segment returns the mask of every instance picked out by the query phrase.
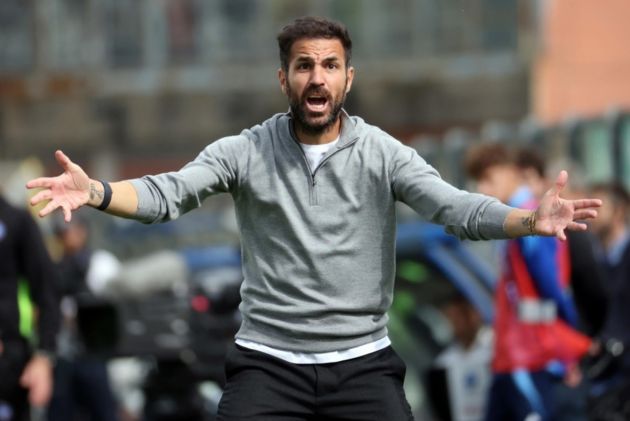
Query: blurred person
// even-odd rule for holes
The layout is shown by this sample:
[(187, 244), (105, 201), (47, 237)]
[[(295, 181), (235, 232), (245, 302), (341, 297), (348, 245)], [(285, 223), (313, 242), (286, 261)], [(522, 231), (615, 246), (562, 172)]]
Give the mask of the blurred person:
[[(17, 421), (30, 420), (30, 406), (44, 408), (49, 400), (53, 389), (52, 373), (54, 360), (55, 342), (59, 320), (58, 307), (53, 288), (55, 271), (41, 234), (35, 222), (27, 211), (11, 205), (0, 195), (0, 421)], [(35, 349), (20, 332), (20, 312), (18, 304), (18, 284), (23, 278), (28, 284), (32, 301), (35, 307), (35, 317), (37, 328), (37, 337)]]
[[(534, 149), (530, 147), (519, 147), (516, 152), (515, 162), (520, 171), (523, 182), (530, 190), (535, 198), (541, 198), (550, 187), (550, 183), (546, 176), (546, 162), (542, 155)], [(567, 193), (566, 188), (564, 192), (566, 198)]]
[(461, 191), (446, 183), (415, 151), (357, 117), (350, 117), (342, 108), (355, 74), (350, 62), (352, 42), (344, 25), (325, 19), (306, 16), (284, 27), (278, 36), (281, 66), (277, 73), (281, 90), (287, 97), (291, 109), (243, 132), (211, 143), (198, 157), (179, 171), (112, 183), (94, 180), (59, 150), (55, 155), (64, 172), (59, 176), (28, 181), (27, 188), (45, 188), (32, 199), (32, 204), (48, 201), (40, 217), (60, 208), (69, 222), (75, 209), (87, 205), (113, 214), (149, 223), (169, 221), (201, 205), (202, 201), (215, 193), (230, 193), (234, 200), (241, 237), (244, 279), (241, 290), (243, 322), (226, 362), (226, 385), (219, 407), (218, 420), (265, 419), (287, 419), (413, 419), (403, 392), (405, 365), (392, 348), (387, 333), (387, 311), (392, 301), (395, 259), (395, 200), (407, 203), (425, 219), (446, 226), (447, 231), (462, 238), (485, 239), (513, 237), (536, 234), (565, 238), (565, 229), (586, 229), (585, 225), (574, 220), (595, 217), (598, 200), (567, 201), (558, 195), (568, 176), (564, 172), (536, 211), (512, 208), (486, 196)]
[[(605, 276), (596, 256), (596, 239), (591, 231), (572, 231), (567, 233), (567, 242), (569, 258), (569, 289), (576, 307), (578, 319), (576, 328), (591, 338), (598, 337), (605, 320), (607, 301), (604, 285)], [(578, 384), (557, 383), (554, 388), (554, 409), (556, 421), (574, 421), (585, 418), (587, 411), (588, 391), (590, 387), (589, 377), (581, 377), (582, 367), (588, 374), (591, 370), (592, 361), (590, 354), (580, 367), (580, 380)], [(555, 172), (548, 171), (545, 159), (538, 151), (530, 147), (523, 147), (516, 150), (516, 163), (520, 170), (524, 182), (536, 197), (540, 198), (549, 182), (547, 175)], [(561, 159), (553, 164), (557, 168), (571, 168), (572, 182), (567, 184), (563, 194), (568, 198), (577, 198), (586, 192), (585, 180), (578, 165), (565, 159)]]
[[(554, 392), (558, 381), (563, 377), (572, 385), (576, 383), (578, 374), (576, 363), (590, 348), (590, 339), (573, 329), (578, 319), (572, 300), (565, 290), (568, 283), (568, 249), (557, 238), (534, 236), (528, 236), (510, 240), (504, 245), (502, 275), (496, 289), (495, 344), (492, 366), (494, 375), (489, 398), (486, 420), (512, 419), (517, 420), (556, 420), (561, 414), (555, 414)], [(479, 192), (492, 196), (509, 205), (521, 208), (536, 209), (538, 201), (531, 189), (525, 184), (516, 154), (502, 144), (482, 144), (470, 150), (466, 158), (466, 168), (469, 175), (476, 181)], [(548, 200), (548, 192), (540, 198), (542, 203)], [(563, 187), (556, 180), (556, 189)]]
[(429, 390), (433, 405), (440, 420), (469, 421), (483, 420), (491, 377), (490, 367), (493, 343), (493, 332), (490, 326), (485, 325), (479, 312), (468, 299), (456, 291), (440, 303), (440, 310), (448, 320), (452, 329), (453, 337), (453, 342), (436, 357), (429, 377), (434, 379), (438, 376), (445, 376), (449, 397), (448, 401), (437, 395), (430, 385)]
[[(586, 231), (568, 231), (567, 236), (567, 243), (569, 252), (570, 274), (570, 287), (578, 315), (578, 329), (590, 337), (598, 336), (605, 319), (607, 300), (604, 288), (604, 275), (601, 266), (596, 257), (596, 240), (592, 232)], [(548, 172), (545, 158), (538, 152), (532, 148), (523, 147), (516, 150), (516, 163), (521, 172), (524, 184), (528, 186), (534, 196), (540, 199), (550, 184), (547, 174), (554, 174), (555, 170)], [(558, 168), (571, 168), (572, 180), (564, 189), (564, 197), (575, 199), (586, 193), (586, 187), (580, 170), (576, 164), (566, 160), (562, 160), (554, 165)]]
[(613, 182), (595, 185), (591, 191), (593, 195), (607, 200), (601, 210), (601, 219), (592, 224), (592, 229), (601, 242), (601, 261), (605, 270), (608, 299), (608, 310), (600, 338), (601, 348), (599, 358), (600, 367), (591, 389), (593, 399), (590, 410), (592, 419), (598, 420), (613, 419), (630, 419), (630, 407), (626, 404), (630, 399), (630, 353), (627, 349), (630, 345), (630, 278), (630, 231), (628, 223), (628, 212), (630, 208), (630, 196), (622, 184)]
[(119, 261), (110, 253), (103, 250), (93, 250), (89, 245), (89, 222), (80, 215), (75, 215), (72, 221), (66, 224), (60, 221), (55, 228), (55, 234), (62, 247), (62, 256), (57, 264), (59, 275), (56, 289), (61, 301), (63, 323), (59, 341), (58, 357), (54, 375), (54, 391), (48, 411), (48, 421), (70, 421), (78, 419), (84, 419), (104, 421), (114, 421), (118, 419), (116, 402), (111, 388), (105, 359), (88, 351), (78, 330), (79, 317), (78, 308), (82, 300), (89, 299), (104, 290), (108, 279), (116, 273), (120, 266)]

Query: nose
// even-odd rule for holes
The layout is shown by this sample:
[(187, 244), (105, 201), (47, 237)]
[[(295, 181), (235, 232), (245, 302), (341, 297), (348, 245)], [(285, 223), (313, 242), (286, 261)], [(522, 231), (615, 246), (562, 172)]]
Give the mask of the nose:
[(324, 70), (322, 66), (316, 65), (318, 66), (313, 66), (312, 73), (311, 71), (310, 83), (313, 85), (319, 86), (323, 85), (325, 81), (324, 78)]

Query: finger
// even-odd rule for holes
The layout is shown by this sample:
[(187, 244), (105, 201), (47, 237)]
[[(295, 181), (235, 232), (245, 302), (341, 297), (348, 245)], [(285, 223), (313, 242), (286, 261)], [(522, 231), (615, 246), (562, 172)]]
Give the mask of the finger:
[(556, 233), (556, 237), (561, 241), (565, 241), (566, 239), (566, 235), (564, 231), (564, 229), (559, 229)]
[(26, 186), (28, 189), (39, 188), (47, 188), (51, 186), (53, 182), (54, 179), (50, 177), (39, 177), (41, 178), (34, 179), (27, 182)]
[(574, 209), (593, 208), (601, 207), (602, 205), (602, 200), (598, 199), (580, 199), (578, 200), (574, 200), (572, 201)]
[(30, 203), (33, 207), (34, 206), (41, 202), (46, 200), (50, 200), (52, 198), (52, 194), (51, 190), (47, 189), (48, 190), (43, 190), (39, 192), (30, 199)]
[(72, 212), (68, 206), (62, 206), (62, 208), (64, 216), (64, 220), (67, 224), (68, 223), (71, 221), (72, 216)]
[(25, 370), (22, 374), (19, 381), (21, 386), (25, 388), (29, 388), (30, 382), (31, 384), (30, 377), (31, 379), (30, 372), (27, 370)]
[(41, 210), (37, 213), (40, 217), (44, 217), (51, 213), (56, 209), (60, 206), (59, 205), (56, 201), (52, 200)]
[(571, 222), (567, 225), (566, 229), (568, 229), (572, 231), (583, 231), (587, 230), (588, 226), (584, 223), (576, 222)]
[(565, 234), (563, 229), (558, 229), (560, 230), (556, 231), (556, 237), (561, 241), (565, 241), (567, 238), (566, 234)]
[(554, 186), (555, 193), (559, 193), (563, 190), (567, 183), (568, 179), (568, 174), (565, 170), (561, 170), (556, 180)]
[(30, 389), (29, 394), (29, 401), (32, 405), (36, 407), (40, 407), (44, 405), (46, 400), (46, 391), (43, 385), (41, 384), (34, 383)]
[(39, 402), (39, 394), (36, 389), (36, 387), (31, 387), (29, 391), (28, 398), (29, 403), (34, 407), (38, 407)]
[(584, 210), (579, 210), (574, 212), (573, 219), (576, 220), (581, 220), (592, 219), (597, 217), (598, 213), (596, 210), (592, 209), (582, 209)]
[(70, 168), (69, 168), (72, 163), (72, 162), (61, 150), (57, 150), (55, 153), (55, 157), (57, 161), (65, 171), (69, 171)]

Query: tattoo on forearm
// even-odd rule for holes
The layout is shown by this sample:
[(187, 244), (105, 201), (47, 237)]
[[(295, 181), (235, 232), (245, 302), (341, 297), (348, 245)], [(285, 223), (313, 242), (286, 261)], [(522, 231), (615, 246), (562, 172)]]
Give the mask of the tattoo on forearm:
[(104, 192), (100, 191), (96, 188), (95, 183), (90, 183), (90, 200), (94, 201), (97, 197), (102, 203), (102, 201), (104, 197)]

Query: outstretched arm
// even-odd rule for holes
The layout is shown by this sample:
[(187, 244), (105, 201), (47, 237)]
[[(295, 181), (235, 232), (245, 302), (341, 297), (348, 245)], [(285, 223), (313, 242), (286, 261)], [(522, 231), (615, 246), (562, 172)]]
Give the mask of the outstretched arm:
[[(58, 208), (62, 209), (65, 221), (70, 222), (72, 211), (86, 205), (97, 208), (102, 204), (105, 197), (103, 182), (91, 179), (80, 166), (74, 163), (61, 151), (57, 150), (54, 156), (64, 171), (61, 175), (54, 177), (43, 177), (29, 181), (26, 186), (30, 189), (37, 188), (43, 188), (29, 201), (33, 206), (45, 201), (49, 201), (39, 213), (39, 217), (44, 217)], [(126, 181), (110, 183), (112, 192), (111, 200), (105, 211), (108, 213), (124, 217), (134, 217), (138, 207), (138, 199), (136, 191), (130, 182)]]
[(513, 238), (529, 235), (555, 236), (561, 240), (566, 240), (565, 230), (583, 231), (587, 229), (587, 225), (582, 221), (597, 217), (597, 209), (603, 203), (598, 199), (569, 200), (561, 198), (560, 194), (567, 183), (568, 175), (566, 171), (561, 171), (556, 180), (555, 184), (543, 197), (538, 208), (534, 211), (522, 209), (516, 209), (509, 213), (504, 223), (504, 229), (507, 235)]

